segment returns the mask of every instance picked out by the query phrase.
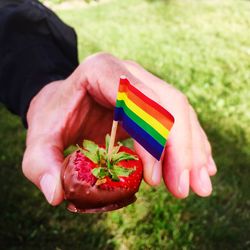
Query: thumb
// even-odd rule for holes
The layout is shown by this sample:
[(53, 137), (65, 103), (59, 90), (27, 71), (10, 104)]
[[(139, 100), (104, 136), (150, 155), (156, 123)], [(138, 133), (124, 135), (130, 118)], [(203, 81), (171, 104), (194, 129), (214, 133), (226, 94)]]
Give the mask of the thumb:
[(28, 145), (25, 151), (22, 164), (23, 174), (40, 189), (43, 193), (47, 201), (52, 205), (57, 205), (61, 203), (63, 199), (63, 192), (61, 184), (60, 175), (61, 168), (63, 160), (63, 155), (61, 149), (55, 145), (47, 142), (38, 142)]

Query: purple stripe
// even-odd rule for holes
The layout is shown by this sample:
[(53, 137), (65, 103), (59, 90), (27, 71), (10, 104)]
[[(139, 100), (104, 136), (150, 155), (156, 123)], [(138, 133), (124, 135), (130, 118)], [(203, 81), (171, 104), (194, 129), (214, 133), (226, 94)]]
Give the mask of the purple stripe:
[(163, 151), (164, 147), (160, 144), (150, 135), (131, 119), (125, 113), (122, 108), (115, 108), (115, 111), (114, 120), (119, 121), (121, 121), (123, 127), (130, 135), (130, 136), (143, 146), (146, 150), (158, 160), (160, 160), (161, 155)]

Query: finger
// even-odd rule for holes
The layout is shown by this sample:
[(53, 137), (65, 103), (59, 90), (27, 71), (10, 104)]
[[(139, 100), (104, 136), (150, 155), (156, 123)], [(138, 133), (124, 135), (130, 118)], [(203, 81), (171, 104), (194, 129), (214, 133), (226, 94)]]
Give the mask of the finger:
[[(98, 103), (108, 108), (112, 108), (115, 106), (117, 93), (120, 77), (123, 75), (125, 75), (131, 83), (137, 87), (143, 86), (146, 90), (147, 87), (134, 75), (127, 69), (122, 61), (115, 57), (107, 53), (98, 53), (89, 57), (79, 66), (67, 80), (70, 83), (74, 82), (77, 89), (85, 88), (93, 99)], [(153, 92), (149, 87), (148, 89), (149, 92)], [(77, 79), (79, 75), (82, 76)], [(142, 92), (144, 91), (140, 89)]]
[[(146, 182), (150, 185), (154, 186), (159, 185), (162, 177), (162, 166), (161, 161), (158, 161), (145, 150), (139, 143), (135, 142), (135, 149), (136, 151), (142, 159), (143, 163), (144, 173), (144, 178)], [(135, 77), (129, 73), (127, 76), (131, 84), (135, 86), (138, 89), (144, 94), (152, 99), (157, 102), (159, 102), (159, 98), (158, 97), (153, 90), (148, 87), (141, 81), (140, 81)]]
[[(166, 152), (164, 156), (163, 171), (163, 175), (165, 183), (171, 193), (178, 198), (184, 198), (188, 196), (189, 192), (189, 171), (191, 168), (192, 161), (191, 152), (191, 134), (189, 129), (190, 125), (188, 121), (185, 116), (180, 116), (175, 122), (174, 126), (169, 137), (166, 147)], [(185, 124), (181, 129), (180, 125), (181, 123)]]
[[(138, 64), (136, 62), (130, 61), (123, 61), (123, 63), (128, 70), (135, 76), (139, 79), (143, 79), (145, 84), (152, 87), (154, 82), (157, 82), (157, 86), (158, 85), (166, 87), (166, 82), (157, 77), (146, 70)], [(170, 86), (168, 86), (171, 88), (174, 88)]]
[[(127, 68), (129, 70), (139, 79), (143, 79), (145, 84), (149, 86), (152, 86), (154, 82), (158, 82), (157, 83), (162, 89), (165, 88), (166, 90), (165, 92), (173, 89), (172, 88), (169, 84), (167, 89), (166, 86), (167, 88), (166, 82), (163, 81), (147, 71), (138, 64), (132, 61), (123, 61), (124, 64)], [(216, 174), (217, 170), (217, 168), (212, 156), (211, 147), (211, 146), (205, 133), (201, 127), (200, 128), (202, 134), (203, 134), (205, 142), (205, 146), (208, 157), (208, 162), (207, 167), (209, 175), (212, 176)], [(160, 92), (164, 94), (164, 90)]]
[(201, 132), (200, 126), (198, 122), (197, 117), (191, 106), (190, 108), (190, 113), (189, 111), (190, 117), (191, 126), (192, 140), (192, 149), (193, 161), (192, 168), (190, 172), (190, 185), (193, 191), (200, 196), (204, 197), (210, 195), (212, 191), (212, 186), (208, 172), (207, 166), (208, 164), (208, 155), (207, 155), (204, 137)]
[(63, 192), (61, 184), (60, 175), (61, 168), (63, 160), (63, 157), (61, 149), (43, 140), (29, 145), (26, 149), (23, 160), (22, 167), (24, 175), (40, 189), (43, 193), (47, 201), (52, 205), (57, 205), (62, 202), (63, 198)]
[[(147, 86), (152, 88), (159, 94), (160, 102), (163, 106), (173, 114), (175, 118), (175, 122), (170, 134), (166, 148), (163, 165), (163, 175), (165, 183), (169, 190), (178, 198), (184, 198), (188, 196), (189, 190), (189, 171), (192, 165), (192, 149), (191, 126), (189, 116), (189, 105), (187, 99), (172, 87), (148, 72), (138, 65), (132, 62), (123, 62), (126, 66), (138, 79), (143, 81)], [(168, 96), (166, 99), (166, 92)]]
[[(133, 79), (133, 77), (127, 69), (120, 60), (113, 56), (107, 53), (98, 53), (85, 59), (85, 61), (74, 71), (72, 75), (68, 78), (69, 82), (71, 81), (75, 82), (77, 88), (81, 89), (83, 85), (87, 90), (90, 95), (95, 101), (103, 106), (107, 107), (112, 109), (115, 105), (120, 76), (125, 75), (128, 77)], [(80, 80), (74, 81), (75, 75), (79, 78), (78, 76), (81, 75)]]
[[(136, 152), (140, 155), (143, 160), (144, 174), (144, 180), (150, 185), (154, 186), (159, 185), (162, 177), (162, 163), (161, 159), (160, 161), (157, 160), (146, 151), (139, 143), (135, 142), (135, 148)], [(130, 75), (129, 79), (132, 84), (144, 94), (149, 97), (155, 101), (159, 103), (159, 98), (151, 88), (150, 88), (141, 81), (136, 78), (137, 77), (131, 76)]]
[[(95, 104), (95, 108), (91, 110), (91, 112), (88, 116), (88, 118), (83, 127), (75, 143), (79, 144), (80, 145), (84, 139), (86, 139), (94, 141), (98, 144), (103, 145), (105, 144), (105, 138), (106, 134), (110, 133), (111, 127), (112, 127), (113, 117), (114, 115), (112, 110), (107, 109), (102, 106), (98, 104)], [(125, 131), (121, 126), (118, 126), (116, 136), (116, 141), (123, 140), (129, 137), (127, 133)]]
[(134, 143), (134, 147), (136, 151), (136, 152), (142, 160), (143, 166), (143, 175), (144, 179), (148, 184), (152, 186), (156, 186), (159, 185), (162, 177), (162, 166), (161, 161), (158, 161), (145, 150), (140, 144), (135, 141)]
[(217, 172), (217, 168), (212, 156), (210, 156), (208, 162), (208, 172), (210, 176), (214, 176)]
[(201, 133), (204, 139), (205, 143), (205, 147), (206, 153), (208, 157), (207, 169), (210, 176), (214, 176), (217, 172), (217, 168), (212, 156), (212, 149), (207, 137), (203, 129), (200, 126)]

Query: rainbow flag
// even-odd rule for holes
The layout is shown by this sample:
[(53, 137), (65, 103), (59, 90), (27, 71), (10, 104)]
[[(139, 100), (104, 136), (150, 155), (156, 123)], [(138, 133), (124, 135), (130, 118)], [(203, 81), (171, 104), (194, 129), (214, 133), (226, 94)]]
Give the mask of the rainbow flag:
[(158, 160), (159, 160), (161, 156), (167, 140), (171, 128), (172, 128), (174, 121), (174, 117), (165, 109), (157, 103), (146, 96), (142, 93), (129, 82), (128, 79), (122, 76), (120, 80), (119, 88), (117, 96), (115, 112), (114, 113), (114, 120), (121, 122), (123, 127), (130, 135), (133, 138), (139, 143), (152, 155)]

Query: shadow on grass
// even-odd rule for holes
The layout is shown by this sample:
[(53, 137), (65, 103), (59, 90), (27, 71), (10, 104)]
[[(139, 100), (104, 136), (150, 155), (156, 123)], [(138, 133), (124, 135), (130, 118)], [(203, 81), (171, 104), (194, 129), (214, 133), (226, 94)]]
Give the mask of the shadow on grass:
[[(187, 200), (177, 200), (167, 193), (163, 185), (158, 189), (147, 188), (140, 194), (143, 200), (142, 206), (148, 206), (147, 211), (149, 211), (142, 219), (138, 219), (135, 227), (124, 227), (123, 239), (133, 236), (135, 240), (131, 241), (132, 247), (129, 249), (167, 249), (189, 249), (237, 249), (246, 249), (250, 247), (249, 239), (250, 229), (250, 213), (249, 184), (250, 174), (249, 170), (250, 156), (246, 143), (244, 132), (239, 129), (234, 136), (216, 128), (216, 117), (212, 122), (209, 116), (206, 120), (205, 127), (213, 146), (216, 161), (219, 169), (217, 175), (213, 178), (214, 188), (213, 195), (208, 198), (199, 198), (193, 194)], [(22, 176), (20, 166), (24, 144), (25, 133), (20, 122), (0, 107), (0, 118), (4, 117), (0, 122), (0, 177), (1, 189), (0, 208), (2, 213), (0, 221), (0, 249), (115, 249), (117, 244), (122, 244), (114, 240), (113, 232), (107, 229), (105, 222), (106, 215), (75, 215), (66, 211), (63, 205), (56, 208), (51, 207), (47, 204), (39, 191)], [(206, 128), (207, 123), (214, 124)], [(135, 209), (139, 208), (139, 203), (136, 204)]]
[(4, 167), (9, 168), (1, 171), (0, 179), (2, 187), (7, 191), (2, 192), (0, 201), (2, 214), (0, 228), (0, 242), (1, 249), (114, 249), (113, 243), (109, 241), (111, 237), (101, 222), (105, 215), (79, 215), (71, 214), (65, 210), (64, 206), (53, 208), (47, 205), (40, 193), (35, 190), (33, 186), (25, 181), (22, 175), (16, 171), (11, 170), (9, 166), (1, 166), (2, 169)]
[[(168, 246), (168, 249), (202, 249), (206, 250), (221, 249), (236, 249), (241, 250), (250, 248), (249, 236), (250, 234), (250, 208), (249, 185), (250, 174), (249, 170), (250, 154), (246, 152), (247, 143), (244, 138), (244, 134), (239, 131), (237, 137), (233, 137), (226, 134), (223, 135), (216, 127), (208, 127), (207, 131), (213, 147), (216, 161), (219, 169), (217, 175), (212, 178), (214, 187), (212, 196), (205, 198), (200, 198), (193, 194), (185, 200), (177, 200), (167, 193), (163, 185), (159, 190), (155, 189), (152, 193), (148, 193), (147, 198), (149, 207), (148, 212), (143, 218), (137, 222), (136, 235), (142, 239), (140, 246), (144, 246), (148, 249), (165, 249), (164, 246)], [(127, 235), (133, 233), (128, 230)], [(212, 124), (216, 124), (215, 120)]]
[(78, 215), (72, 214), (65, 210), (64, 204), (59, 207), (51, 207), (45, 201), (41, 193), (28, 181), (23, 177), (21, 169), (21, 162), (24, 145), (25, 132), (21, 124), (16, 118), (8, 113), (4, 108), (0, 106), (0, 115), (1, 119), (0, 124), (0, 181), (1, 185), (0, 208), (1, 213), (0, 226), (0, 248), (3, 249), (114, 249), (114, 245), (112, 242), (112, 236), (106, 229), (104, 223), (105, 214), (89, 215)]
[[(200, 224), (195, 233), (195, 239), (199, 245), (199, 249), (246, 249), (250, 248), (249, 236), (250, 232), (250, 208), (249, 185), (250, 174), (249, 170), (250, 158), (250, 152), (245, 149), (249, 148), (243, 131), (239, 128), (236, 135), (224, 133), (213, 126), (206, 129), (209, 135), (215, 154), (215, 158), (219, 169), (217, 175), (214, 179), (214, 189), (212, 197), (207, 199), (198, 199), (194, 197), (186, 202), (185, 212), (190, 213), (189, 220), (193, 223)], [(216, 126), (216, 120), (214, 120), (213, 125)], [(200, 211), (199, 215), (196, 211)]]

